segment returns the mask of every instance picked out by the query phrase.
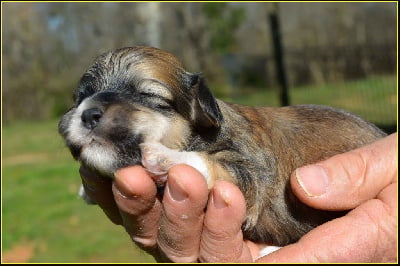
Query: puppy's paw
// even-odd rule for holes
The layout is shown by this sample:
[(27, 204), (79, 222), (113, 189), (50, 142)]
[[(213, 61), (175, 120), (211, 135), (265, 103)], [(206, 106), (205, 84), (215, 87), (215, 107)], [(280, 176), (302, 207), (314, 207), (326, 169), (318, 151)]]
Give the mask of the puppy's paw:
[(153, 174), (158, 175), (166, 174), (169, 168), (173, 166), (171, 158), (174, 156), (174, 151), (170, 149), (159, 143), (144, 143), (140, 145), (142, 156), (142, 164), (147, 170)]
[(147, 170), (150, 174), (158, 186), (162, 186), (166, 182), (168, 170), (173, 166), (179, 164), (186, 164), (191, 166), (196, 169), (204, 176), (206, 180), (209, 184), (209, 171), (206, 163), (204, 159), (196, 152), (190, 152), (182, 151), (171, 149), (165, 146), (160, 143), (154, 142), (140, 144), (141, 151), (142, 157), (142, 164)]
[(180, 151), (170, 149), (159, 143), (146, 143), (140, 144), (142, 155), (142, 164), (147, 170), (158, 185), (162, 185), (166, 182), (168, 170), (174, 165), (179, 163), (180, 155)]

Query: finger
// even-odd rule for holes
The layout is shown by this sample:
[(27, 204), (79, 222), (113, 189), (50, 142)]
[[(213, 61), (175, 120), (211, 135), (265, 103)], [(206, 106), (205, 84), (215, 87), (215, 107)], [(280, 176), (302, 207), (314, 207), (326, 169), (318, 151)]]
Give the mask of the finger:
[(139, 166), (134, 166), (121, 169), (116, 172), (112, 191), (113, 191), (115, 200), (119, 208), (122, 218), (124, 227), (134, 241), (140, 245), (144, 249), (148, 251), (152, 250), (156, 244), (158, 226), (158, 222), (161, 210), (160, 203), (156, 197), (156, 186), (144, 168)]
[(158, 245), (163, 252), (171, 261), (184, 263), (197, 261), (201, 233), (203, 224), (204, 210), (208, 197), (208, 190), (206, 182), (203, 176), (197, 171), (191, 167), (186, 165), (178, 165), (171, 168), (168, 173), (168, 180), (163, 199), (163, 209), (159, 225), (160, 227), (158, 239)]
[(122, 220), (111, 189), (112, 183), (112, 179), (100, 176), (85, 168), (81, 166), (79, 170), (85, 192), (91, 200), (100, 206), (104, 212), (113, 223), (118, 224), (122, 224)]
[(248, 247), (243, 240), (241, 227), (244, 221), (246, 210), (245, 200), (240, 190), (234, 185), (226, 181), (217, 181), (214, 186), (208, 203), (201, 240), (200, 253), (200, 260), (203, 262), (253, 262), (251, 253)]
[(328, 210), (341, 210), (354, 208), (369, 199), (377, 197), (380, 191), (391, 183), (397, 182), (397, 167), (396, 146), (397, 133), (389, 136), (369, 145), (343, 154), (337, 155), (327, 160), (297, 169), (291, 177), (291, 183), (293, 190), (299, 199), (311, 207)]
[[(353, 210), (343, 217), (333, 220), (318, 227), (311, 231), (296, 243), (282, 248), (258, 260), (257, 262), (268, 263), (330, 263), (395, 262), (397, 259), (397, 236), (396, 232), (397, 224), (397, 219), (395, 215), (390, 213), (384, 203), (378, 200), (370, 200), (359, 207)], [(393, 192), (395, 192), (395, 185), (389, 185), (394, 188)]]

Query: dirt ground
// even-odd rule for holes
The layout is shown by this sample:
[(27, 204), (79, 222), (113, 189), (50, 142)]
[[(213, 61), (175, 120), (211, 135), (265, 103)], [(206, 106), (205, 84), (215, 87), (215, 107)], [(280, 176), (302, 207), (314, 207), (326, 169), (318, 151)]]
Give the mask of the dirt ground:
[(2, 262), (5, 263), (25, 263), (29, 262), (30, 258), (32, 258), (34, 251), (33, 245), (28, 243), (22, 243), (24, 244), (19, 244), (15, 245), (9, 250), (5, 251), (2, 255)]

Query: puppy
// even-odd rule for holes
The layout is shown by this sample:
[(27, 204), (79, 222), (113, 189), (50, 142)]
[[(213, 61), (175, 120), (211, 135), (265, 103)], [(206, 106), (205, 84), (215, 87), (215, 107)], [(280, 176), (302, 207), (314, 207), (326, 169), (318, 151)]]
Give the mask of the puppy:
[(282, 246), (294, 242), (313, 228), (344, 213), (323, 211), (310, 208), (302, 203), (293, 195), (288, 182), (291, 173), (297, 168), (367, 144), (385, 136), (377, 127), (348, 112), (324, 106), (305, 105), (275, 108), (270, 107), (256, 108), (227, 103), (214, 98), (201, 75), (187, 72), (179, 61), (170, 53), (152, 47), (135, 47), (121, 49), (101, 55), (83, 76), (74, 95), (75, 105), (64, 114), (59, 123), (59, 130), (72, 154), (83, 165), (111, 179), (116, 169), (132, 165), (144, 165), (160, 188), (166, 182), (168, 168), (179, 163), (191, 165), (204, 175), (210, 189), (217, 179), (229, 180), (239, 186), (245, 197), (247, 206), (247, 217), (243, 226), (244, 236), (253, 241)]

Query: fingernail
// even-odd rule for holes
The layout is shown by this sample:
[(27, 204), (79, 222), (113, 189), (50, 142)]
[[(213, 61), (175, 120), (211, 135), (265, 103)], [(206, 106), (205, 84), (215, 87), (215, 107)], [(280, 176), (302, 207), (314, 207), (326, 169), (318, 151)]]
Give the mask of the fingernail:
[(328, 176), (325, 170), (321, 166), (315, 165), (307, 166), (296, 169), (295, 174), (297, 180), (299, 184), (305, 192), (309, 197), (315, 197), (320, 196), (326, 193), (329, 182)]
[(178, 201), (182, 201), (188, 198), (188, 194), (187, 193), (184, 189), (182, 185), (177, 180), (173, 175), (169, 175), (167, 183), (169, 194), (173, 200)]
[(216, 189), (213, 189), (212, 196), (212, 201), (215, 208), (220, 209), (224, 208), (228, 206), (228, 200), (226, 199), (226, 195), (224, 195), (223, 191), (220, 191)]
[(114, 181), (115, 187), (117, 188), (117, 192), (123, 197), (129, 199), (137, 197), (132, 192), (129, 182), (126, 182), (125, 177), (124, 179), (123, 175), (120, 175), (118, 171), (114, 173)]

